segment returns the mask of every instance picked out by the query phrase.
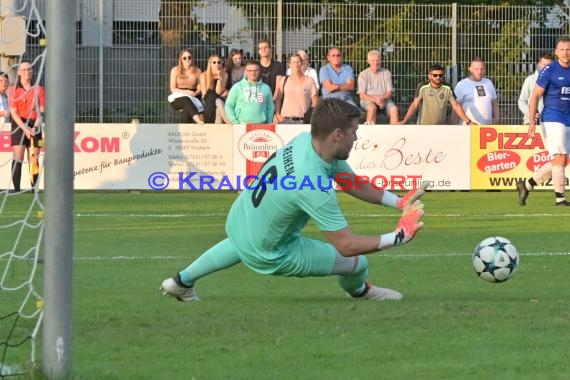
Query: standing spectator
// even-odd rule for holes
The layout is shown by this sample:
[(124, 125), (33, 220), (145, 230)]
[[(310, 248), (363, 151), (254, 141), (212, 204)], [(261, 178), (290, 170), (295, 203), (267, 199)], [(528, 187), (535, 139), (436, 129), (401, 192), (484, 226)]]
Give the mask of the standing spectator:
[(176, 110), (181, 112), (181, 119), (182, 123), (191, 123), (204, 124), (203, 113), (204, 109), (200, 99), (201, 92), (199, 86), (199, 79), (201, 71), (194, 63), (192, 53), (187, 48), (180, 51), (177, 66), (172, 68), (170, 74), (170, 86), (171, 94), (168, 99), (172, 107)]
[[(564, 36), (557, 39), (555, 54), (557, 59), (540, 71), (529, 102), (529, 115), (537, 115), (539, 99), (543, 97), (544, 107), (541, 115), (543, 132), (546, 139), (545, 144), (551, 159), (551, 168), (546, 164), (537, 171), (534, 176), (525, 181), (521, 180), (517, 185), (519, 196), (519, 205), (524, 206), (529, 193), (535, 186), (551, 177), (553, 183), (556, 206), (570, 206), (570, 202), (565, 199), (565, 168), (567, 164), (570, 148), (570, 37)], [(529, 118), (528, 134), (529, 138), (534, 138), (537, 120), (533, 117)]]
[[(206, 251), (182, 271), (163, 281), (160, 287), (163, 293), (181, 301), (199, 301), (194, 287), (199, 280), (213, 273), (242, 263), (253, 271), (267, 275), (298, 277), (336, 276), (342, 290), (356, 300), (394, 301), (402, 299), (402, 294), (394, 290), (378, 287), (368, 282), (368, 261), (364, 255), (397, 247), (411, 241), (422, 227), (423, 205), (419, 199), (425, 191), (423, 186), (401, 197), (366, 183), (346, 190), (349, 195), (371, 204), (379, 204), (401, 210), (402, 214), (395, 230), (382, 234), (354, 234), (339, 207), (336, 191), (302, 185), (285, 188), (279, 184), (279, 180), (287, 177), (315, 184), (322, 179), (341, 175), (354, 182), (356, 176), (346, 161), (356, 141), (360, 110), (344, 101), (335, 98), (321, 100), (314, 111), (310, 132), (301, 133), (285, 146), (279, 149), (266, 161), (255, 183), (240, 194), (230, 209), (225, 226), (226, 238)], [(304, 237), (301, 232), (311, 218), (329, 242)]]
[(277, 87), (274, 96), (276, 112), (274, 122), (284, 124), (300, 124), (304, 123), (305, 114), (309, 111), (310, 107), (315, 107), (318, 99), (318, 92), (313, 79), (303, 73), (303, 65), (301, 56), (297, 54), (293, 54), (289, 59), (289, 69), (290, 75), (278, 78)]
[(269, 40), (265, 39), (260, 39), (258, 43), (258, 50), (260, 58), (259, 62), (261, 71), (260, 74), (261, 80), (269, 86), (272, 94), (274, 93), (278, 76), (284, 76), (286, 71), (283, 63), (272, 58), (272, 49)]
[(272, 123), (275, 111), (273, 97), (269, 86), (260, 80), (260, 64), (254, 61), (249, 61), (245, 67), (245, 75), (243, 79), (232, 87), (226, 100), (225, 109), (228, 118), (232, 124), (245, 123)]
[(329, 64), (320, 68), (319, 77), (322, 87), (323, 98), (338, 98), (357, 106), (353, 96), (353, 92), (355, 88), (355, 80), (353, 68), (351, 66), (342, 63), (342, 55), (339, 48), (333, 47), (328, 50), (327, 59)]
[[(471, 75), (463, 80), (459, 81), (455, 89), (455, 93), (457, 100), (462, 106), (465, 113), (472, 122), (479, 125), (500, 124), (500, 111), (495, 86), (491, 80), (485, 77), (485, 64), (481, 58), (474, 58), (471, 62), (469, 68)], [(458, 124), (458, 115), (453, 114), (453, 124)]]
[(244, 73), (243, 55), (241, 51), (237, 49), (232, 49), (229, 54), (229, 58), (225, 64), (224, 69), (228, 75), (228, 80), (225, 88), (229, 91), (233, 85), (243, 79)]
[(10, 123), (10, 110), (8, 102), (7, 92), (9, 81), (8, 75), (2, 71), (0, 74), (0, 129), (4, 123)]
[[(45, 95), (43, 86), (33, 84), (33, 69), (31, 63), (27, 61), (23, 61), (19, 64), (15, 86), (10, 88), (8, 92), (8, 98), (11, 116), (11, 142), (13, 154), (12, 169), (12, 179), (15, 192), (20, 192), (21, 173), (25, 150), (28, 150), (28, 159), (31, 168), (35, 168), (35, 170), (30, 170), (31, 174), (31, 184), (33, 189), (36, 188), (39, 175), (39, 164), (37, 160), (40, 152), (39, 143), (43, 136), (41, 128), (42, 120), (42, 115), (45, 110)], [(33, 148), (31, 147), (32, 141), (33, 139)]]
[[(538, 61), (536, 71), (532, 74), (526, 77), (523, 84), (518, 101), (518, 106), (520, 110), (523, 114), (523, 124), (527, 125), (530, 123), (529, 112), (529, 103), (532, 92), (540, 71), (547, 65), (552, 64), (552, 54), (546, 53), (541, 55)], [(540, 112), (542, 112), (543, 106), (543, 101), (541, 97), (538, 104), (538, 112), (535, 116), (536, 121), (540, 119)]]
[[(320, 90), (320, 85), (317, 71), (313, 68), (310, 65), (309, 57), (306, 51), (302, 50), (298, 50), (296, 54), (300, 56), (302, 60), (302, 65), (301, 72), (310, 77), (314, 80), (317, 90)], [(291, 68), (289, 67), (286, 72), (286, 74), (288, 77), (291, 73)]]
[(360, 73), (358, 77), (358, 91), (361, 107), (366, 110), (366, 120), (364, 124), (372, 125), (376, 123), (378, 110), (384, 111), (389, 118), (390, 124), (398, 124), (398, 108), (391, 99), (393, 95), (393, 85), (391, 72), (385, 68), (381, 68), (381, 53), (376, 50), (370, 50), (367, 55), (367, 60), (369, 67)]
[(462, 121), (466, 124), (470, 124), (471, 122), (464, 112), (461, 106), (456, 100), (453, 91), (449, 85), (443, 81), (445, 75), (443, 66), (439, 64), (430, 65), (428, 76), (428, 81), (419, 84), (416, 90), (413, 102), (411, 103), (405, 116), (399, 124), (406, 124), (419, 109), (417, 124), (428, 125), (437, 125), (448, 124), (449, 107), (450, 105)]
[(204, 119), (205, 123), (220, 123), (224, 122), (229, 123), (224, 108), (226, 98), (229, 92), (226, 88), (227, 83), (229, 78), (227, 72), (222, 70), (222, 62), (220, 56), (216, 55), (209, 56), (206, 70), (200, 74), (200, 88), (204, 105)]

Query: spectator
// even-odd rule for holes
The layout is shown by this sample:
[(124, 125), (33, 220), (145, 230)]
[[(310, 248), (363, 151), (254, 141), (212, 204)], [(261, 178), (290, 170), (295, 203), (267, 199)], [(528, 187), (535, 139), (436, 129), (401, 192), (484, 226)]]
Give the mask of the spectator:
[(269, 86), (260, 80), (260, 67), (258, 62), (250, 61), (245, 65), (245, 74), (244, 78), (233, 86), (230, 90), (226, 100), (225, 109), (228, 118), (232, 124), (245, 123), (272, 123), (275, 111), (273, 97)]
[(168, 99), (172, 107), (176, 110), (181, 112), (181, 119), (182, 123), (191, 123), (204, 124), (203, 113), (204, 109), (200, 99), (201, 92), (199, 86), (199, 78), (202, 71), (194, 65), (192, 53), (187, 48), (180, 51), (177, 66), (172, 68), (170, 74), (170, 86), (171, 94)]
[(339, 49), (335, 47), (328, 49), (327, 58), (329, 64), (320, 68), (319, 77), (321, 83), (323, 98), (339, 98), (357, 106), (353, 96), (353, 92), (355, 88), (355, 80), (353, 68), (351, 66), (342, 63), (342, 55)]
[(40, 152), (39, 143), (43, 136), (41, 128), (42, 120), (45, 104), (45, 99), (44, 88), (39, 85), (33, 85), (32, 76), (33, 69), (31, 63), (27, 61), (22, 61), (18, 68), (17, 77), (15, 86), (10, 88), (8, 92), (8, 98), (11, 115), (11, 142), (13, 154), (12, 169), (12, 179), (15, 192), (20, 192), (21, 173), (25, 150), (28, 149), (28, 158), (30, 165), (31, 181), (32, 189), (36, 188), (39, 175), (39, 164), (37, 160)]
[(233, 85), (243, 79), (244, 73), (243, 55), (241, 51), (237, 49), (232, 49), (229, 54), (229, 58), (225, 64), (224, 69), (228, 75), (228, 79), (227, 83), (226, 88), (229, 91)]
[(272, 49), (269, 40), (265, 39), (260, 39), (258, 43), (258, 49), (260, 60), (259, 59), (260, 68), (261, 72), (260, 73), (261, 80), (269, 86), (272, 94), (275, 92), (277, 77), (285, 75), (285, 67), (282, 62), (277, 61), (272, 58)]
[(405, 116), (398, 124), (406, 124), (419, 109), (417, 124), (430, 125), (437, 125), (448, 124), (449, 107), (450, 105), (460, 118), (466, 124), (470, 124), (471, 122), (464, 112), (460, 104), (456, 101), (454, 93), (450, 86), (443, 81), (445, 75), (443, 66), (439, 64), (430, 65), (428, 76), (428, 81), (419, 84), (416, 90), (413, 102), (411, 103)]
[(393, 86), (391, 72), (387, 69), (381, 67), (381, 53), (376, 50), (370, 50), (367, 55), (367, 60), (369, 67), (360, 73), (358, 77), (358, 91), (361, 107), (366, 110), (366, 120), (364, 124), (372, 125), (376, 123), (378, 110), (384, 111), (389, 118), (390, 124), (398, 124), (398, 109), (391, 99), (393, 95)]
[[(316, 70), (310, 66), (310, 63), (308, 54), (303, 50), (298, 50), (296, 54), (300, 56), (302, 60), (302, 67), (301, 72), (310, 77), (314, 80), (317, 90), (321, 89), (320, 88), (320, 85), (318, 77), (318, 74)], [(288, 77), (291, 73), (291, 68), (287, 68), (286, 74)]]
[(8, 102), (7, 91), (8, 89), (9, 79), (7, 74), (1, 71), (0, 76), (0, 129), (6, 123), (10, 123), (10, 110)]
[[(470, 63), (469, 70), (471, 74), (469, 77), (459, 81), (455, 89), (455, 93), (457, 100), (462, 106), (465, 113), (472, 122), (479, 125), (500, 124), (500, 111), (495, 87), (492, 81), (485, 77), (485, 64), (481, 58), (475, 58)], [(457, 124), (459, 120), (457, 115), (453, 114), (453, 123)]]
[[(529, 112), (529, 103), (532, 92), (540, 71), (547, 65), (551, 64), (553, 59), (551, 54), (547, 53), (541, 55), (538, 61), (536, 71), (525, 79), (522, 87), (518, 101), (518, 106), (520, 110), (523, 114), (523, 124), (527, 125), (530, 123)], [(536, 121), (540, 119), (540, 114), (543, 108), (543, 99), (541, 98), (538, 104), (538, 112), (535, 116)]]
[[(565, 197), (565, 168), (568, 163), (568, 153), (570, 153), (570, 98), (569, 94), (570, 84), (570, 37), (564, 36), (557, 39), (555, 54), (557, 59), (540, 71), (529, 102), (529, 115), (537, 115), (539, 99), (544, 98), (544, 107), (541, 115), (543, 132), (545, 137), (545, 147), (548, 152), (550, 161), (544, 165), (531, 177), (527, 180), (521, 180), (516, 184), (519, 195), (519, 206), (525, 206), (530, 190), (552, 177), (556, 206), (570, 206)], [(534, 139), (537, 120), (529, 117), (528, 138)]]
[(216, 55), (209, 56), (206, 70), (200, 74), (200, 88), (204, 105), (204, 119), (205, 123), (230, 123), (224, 110), (225, 100), (229, 92), (226, 88), (227, 83), (229, 78), (227, 72), (222, 70), (222, 62), (220, 56)]
[(318, 98), (318, 91), (312, 78), (303, 73), (304, 69), (301, 56), (297, 54), (293, 54), (289, 59), (289, 69), (290, 75), (278, 78), (277, 87), (274, 96), (276, 111), (274, 122), (284, 124), (301, 124), (305, 122), (305, 115), (309, 112), (310, 108), (316, 106)]

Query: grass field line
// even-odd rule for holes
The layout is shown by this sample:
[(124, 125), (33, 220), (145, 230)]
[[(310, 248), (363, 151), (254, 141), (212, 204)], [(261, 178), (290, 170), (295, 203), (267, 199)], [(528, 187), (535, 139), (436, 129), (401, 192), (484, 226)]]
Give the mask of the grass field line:
[[(453, 214), (442, 214), (432, 213), (428, 211), (425, 215), (431, 218), (458, 218), (477, 219), (481, 219), (494, 218), (500, 216), (500, 217), (519, 218), (529, 218), (536, 217), (534, 218), (551, 217), (566, 217), (570, 216), (570, 213), (562, 213), (550, 214), (546, 213), (542, 214), (522, 214), (518, 213), (514, 214), (461, 214), (457, 213)], [(349, 217), (370, 218), (376, 218), (389, 215), (387, 214), (344, 214)]]
[[(141, 261), (164, 260), (190, 260), (189, 256), (94, 256), (90, 257), (75, 257), (74, 260), (79, 261)], [(453, 252), (451, 253), (437, 253), (415, 254), (382, 253), (373, 254), (366, 257), (370, 258), (379, 257), (402, 258), (435, 258), (448, 257), (471, 256), (472, 252)], [(570, 256), (570, 252), (526, 252), (519, 254), (524, 257), (535, 256), (545, 257), (552, 256)]]
[[(143, 213), (137, 214), (132, 213), (128, 214), (102, 213), (76, 213), (75, 217), (107, 217), (142, 218), (177, 218), (200, 217), (226, 217), (228, 213), (202, 213), (180, 214), (147, 214)], [(475, 219), (482, 218), (488, 218), (492, 216), (513, 217), (523, 217), (527, 218), (532, 217), (566, 217), (570, 216), (570, 213), (517, 213), (477, 214), (445, 213), (429, 213), (425, 214), (430, 217), (449, 218), (455, 218), (459, 217)], [(345, 216), (350, 217), (367, 217), (372, 218), (389, 216), (389, 213), (382, 214), (360, 213), (356, 214), (352, 213), (345, 213)]]
[(227, 213), (222, 214), (218, 213), (191, 214), (128, 214), (102, 213), (77, 213), (73, 216), (78, 217), (119, 217), (132, 218), (130, 217), (139, 218), (175, 218), (198, 217), (212, 217), (227, 216)]

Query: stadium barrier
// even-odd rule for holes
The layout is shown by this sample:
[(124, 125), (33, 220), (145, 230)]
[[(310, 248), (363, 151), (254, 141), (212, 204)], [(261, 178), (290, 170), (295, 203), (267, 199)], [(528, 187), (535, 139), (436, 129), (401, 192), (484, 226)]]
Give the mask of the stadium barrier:
[[(256, 175), (266, 159), (300, 132), (309, 130), (309, 125), (243, 125), (133, 124), (76, 124), (74, 144), (74, 188), (81, 190), (182, 190), (239, 189)], [(385, 179), (385, 187), (400, 190), (403, 182), (405, 188), (414, 188), (414, 181), (429, 181), (431, 190), (513, 189), (517, 179), (527, 177), (548, 160), (541, 134), (537, 134), (533, 140), (526, 137), (526, 128), (519, 126), (428, 126), (410, 125), (400, 126), (379, 125), (372, 127), (362, 125), (358, 132), (358, 138), (348, 161), (358, 175)], [(2, 173), (2, 187), (9, 188), (11, 153), (9, 125), (4, 125), (0, 134), (0, 169)], [(27, 170), (23, 170), (22, 183), (29, 183)], [(43, 152), (39, 160), (43, 165)]]

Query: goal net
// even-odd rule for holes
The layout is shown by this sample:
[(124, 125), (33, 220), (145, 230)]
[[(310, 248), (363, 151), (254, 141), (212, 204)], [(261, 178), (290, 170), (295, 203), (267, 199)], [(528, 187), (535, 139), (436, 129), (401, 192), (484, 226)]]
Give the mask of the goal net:
[(27, 372), (35, 363), (36, 338), (42, 318), (41, 278), (38, 274), (41, 263), (40, 251), (43, 229), (43, 205), (40, 199), (41, 195), (17, 194), (7, 193), (5, 189), (1, 194), (0, 207), (0, 377), (10, 375)]
[[(21, 191), (15, 193), (12, 181), (13, 173), (11, 139), (12, 135), (11, 126), (4, 117), (0, 121), (0, 306), (0, 380), (12, 376), (29, 374), (35, 369), (37, 338), (43, 315), (42, 280), (41, 272), (42, 259), (40, 253), (44, 228), (44, 208), (43, 201), (44, 193), (36, 190), (43, 188), (43, 151), (36, 157), (31, 158), (25, 153), (21, 169)], [(1, 2), (4, 6), (1, 10), (3, 26), (7, 22), (16, 25), (23, 23), (21, 28), (0, 28), (0, 35), (2, 68), (2, 72), (15, 73), (22, 60), (30, 61), (33, 69), (32, 85), (43, 85), (45, 54), (44, 44), (46, 32), (42, 16), (45, 12), (36, 1), (27, 1)], [(32, 175), (38, 175), (38, 183), (34, 189), (31, 185)], [(11, 74), (9, 86), (14, 86), (18, 76)], [(36, 41), (38, 46), (26, 46), (26, 42)], [(34, 172), (38, 167), (31, 164), (39, 161), (39, 173)], [(23, 39), (24, 52), (18, 51)]]

